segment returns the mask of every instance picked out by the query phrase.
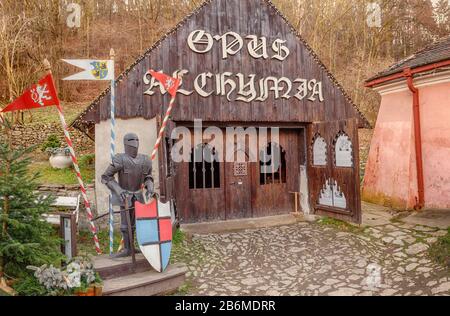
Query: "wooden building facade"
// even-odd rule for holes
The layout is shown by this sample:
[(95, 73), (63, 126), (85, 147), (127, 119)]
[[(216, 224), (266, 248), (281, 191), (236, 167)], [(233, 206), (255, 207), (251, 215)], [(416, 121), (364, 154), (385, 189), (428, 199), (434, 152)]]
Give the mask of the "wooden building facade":
[[(292, 192), (301, 192), (303, 198), (302, 207), (303, 212), (327, 215), (355, 222), (361, 221), (359, 183), (358, 128), (367, 127), (368, 123), (344, 91), (308, 45), (269, 0), (209, 0), (204, 3), (151, 48), (118, 78), (116, 89), (116, 116), (118, 120), (131, 120), (135, 118), (150, 120), (160, 117), (166, 111), (170, 97), (147, 71), (153, 69), (169, 74), (183, 73), (183, 82), (179, 91), (168, 134), (176, 127), (193, 128), (195, 120), (201, 120), (204, 129), (215, 127), (223, 132), (223, 156), (236, 155), (235, 151), (242, 150), (246, 158), (244, 162), (215, 161), (210, 163), (190, 161), (175, 163), (168, 157), (173, 144), (168, 138), (159, 153), (159, 179), (161, 197), (175, 199), (178, 215), (183, 223), (274, 215), (291, 213), (295, 207)], [(73, 123), (76, 128), (92, 134), (96, 125), (110, 118), (109, 90), (105, 90)], [(239, 149), (225, 140), (226, 128), (256, 129), (256, 155), (247, 148)], [(265, 162), (260, 156), (269, 155), (273, 148), (280, 148), (281, 161), (279, 169), (262, 173)], [(203, 139), (197, 150), (201, 155), (218, 154), (216, 148)], [(260, 137), (261, 128), (268, 128), (268, 138)], [(272, 134), (273, 127), (279, 128), (279, 136), (275, 138)], [(195, 156), (196, 148), (192, 146), (191, 157)]]

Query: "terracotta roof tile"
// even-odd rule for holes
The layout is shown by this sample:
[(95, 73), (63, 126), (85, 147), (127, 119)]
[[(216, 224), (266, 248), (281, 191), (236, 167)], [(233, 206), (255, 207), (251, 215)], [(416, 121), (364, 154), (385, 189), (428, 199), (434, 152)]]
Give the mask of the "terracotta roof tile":
[(450, 60), (450, 36), (447, 36), (436, 41), (423, 49), (392, 65), (388, 68), (367, 80), (366, 82), (368, 82), (395, 74), (403, 71), (404, 68), (411, 68), (411, 69), (447, 60)]

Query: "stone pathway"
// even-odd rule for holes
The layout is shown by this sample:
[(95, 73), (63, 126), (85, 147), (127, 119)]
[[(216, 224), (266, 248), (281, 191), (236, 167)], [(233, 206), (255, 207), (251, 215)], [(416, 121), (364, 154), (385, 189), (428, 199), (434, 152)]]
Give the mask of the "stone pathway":
[(423, 226), (418, 226), (399, 222), (369, 227), (358, 233), (342, 232), (333, 227), (321, 225), (317, 223), (299, 223), (288, 226), (249, 230), (233, 233), (219, 234), (193, 235), (192, 240), (184, 242), (174, 254), (174, 261), (182, 261), (189, 265), (187, 295), (303, 295), (450, 295), (450, 274), (448, 270), (430, 261), (427, 256), (427, 249), (439, 236), (447, 234), (445, 230)]

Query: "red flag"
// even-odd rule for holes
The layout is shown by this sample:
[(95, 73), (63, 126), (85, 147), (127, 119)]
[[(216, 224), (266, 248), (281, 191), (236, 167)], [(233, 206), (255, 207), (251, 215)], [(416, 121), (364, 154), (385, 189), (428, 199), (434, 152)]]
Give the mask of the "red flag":
[(179, 79), (174, 78), (163, 73), (157, 72), (153, 71), (155, 70), (149, 70), (150, 74), (161, 83), (166, 91), (174, 98), (176, 94), (179, 87), (181, 83), (181, 80)]
[(35, 84), (14, 101), (3, 109), (1, 112), (2, 113), (13, 111), (30, 109), (56, 105), (60, 104), (59, 103), (57, 93), (54, 85), (52, 75), (48, 74), (43, 78), (36, 84)]

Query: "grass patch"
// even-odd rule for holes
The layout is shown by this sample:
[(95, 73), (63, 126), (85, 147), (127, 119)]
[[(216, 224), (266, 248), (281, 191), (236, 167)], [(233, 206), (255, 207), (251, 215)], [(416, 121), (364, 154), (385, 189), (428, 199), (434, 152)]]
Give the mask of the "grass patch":
[(181, 286), (180, 286), (176, 292), (171, 295), (174, 296), (184, 296), (188, 295), (192, 288), (193, 288), (192, 284), (188, 281), (187, 281)]
[[(38, 182), (42, 184), (74, 185), (78, 183), (75, 172), (74, 172), (73, 168), (61, 169), (56, 169), (52, 168), (49, 162), (34, 162), (29, 167), (29, 173), (34, 174), (39, 172)], [(95, 167), (93, 163), (93, 155), (86, 155), (80, 157), (79, 162), (80, 169), (83, 180), (86, 184), (93, 183), (95, 176)]]
[[(92, 233), (89, 231), (80, 231), (78, 235), (77, 242), (78, 251), (79, 255), (91, 255), (95, 256), (96, 254)], [(109, 230), (99, 230), (98, 235), (100, 246), (103, 253), (109, 253)], [(121, 236), (120, 231), (116, 230), (114, 232), (114, 251), (116, 252), (119, 246), (121, 240)]]
[(170, 260), (171, 263), (174, 263), (180, 260), (176, 260), (185, 257), (185, 250), (183, 245), (183, 241), (187, 238), (185, 234), (182, 230), (178, 228), (173, 235), (172, 242), (172, 252)]
[(318, 220), (317, 223), (322, 226), (325, 226), (334, 228), (340, 231), (342, 231), (357, 234), (364, 232), (364, 228), (362, 227), (355, 226), (344, 221), (339, 220), (327, 217), (325, 217)]
[(173, 240), (172, 241), (174, 246), (181, 246), (183, 241), (185, 238), (185, 233), (179, 229), (178, 228), (173, 236)]
[(448, 230), (447, 235), (438, 238), (438, 241), (431, 246), (428, 251), (431, 258), (436, 262), (444, 266), (448, 269), (450, 269), (450, 228), (448, 228)]

